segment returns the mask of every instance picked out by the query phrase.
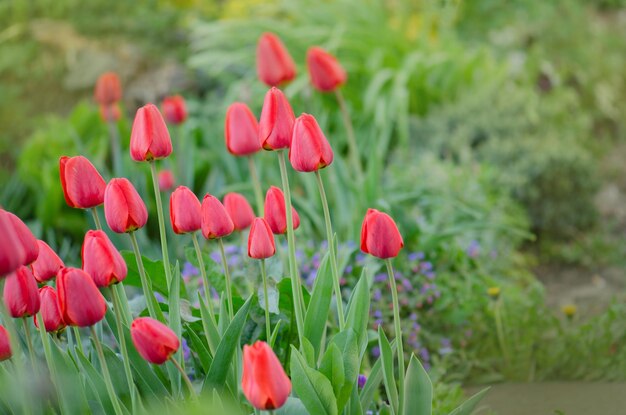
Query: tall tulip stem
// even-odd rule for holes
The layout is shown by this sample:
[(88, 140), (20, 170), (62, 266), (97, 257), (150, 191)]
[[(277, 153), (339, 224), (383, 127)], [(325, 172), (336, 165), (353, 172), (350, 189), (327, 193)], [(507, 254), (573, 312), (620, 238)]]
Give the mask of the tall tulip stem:
[(143, 291), (150, 317), (157, 319), (157, 314), (150, 296), (154, 295), (151, 289), (151, 285), (147, 278), (141, 255), (134, 231), (129, 233), (135, 256), (138, 269)]
[(178, 361), (172, 356), (170, 359), (171, 361), (181, 374), (189, 390), (191, 395), (194, 400), (197, 399), (197, 394), (190, 379)]
[(96, 226), (97, 230), (102, 230), (102, 227), (96, 207), (93, 207), (90, 209)]
[(363, 177), (363, 170), (360, 159), (360, 156), (351, 120), (343, 95), (340, 89), (338, 88), (334, 90), (336, 98), (339, 105), (347, 135), (348, 144), (350, 152), (350, 156), (356, 173), (358, 178), (362, 181)]
[(340, 279), (337, 261), (337, 253), (335, 250), (335, 246), (331, 220), (327, 199), (322, 178), (318, 169), (315, 173), (324, 213), (326, 228), (327, 239), (331, 264), (331, 268), (333, 275), (333, 281), (336, 299), (339, 328), (341, 332), (344, 329), (345, 321), (341, 291), (339, 277)]
[(265, 259), (261, 259), (260, 265), (261, 267), (261, 272), (263, 283), (265, 309), (266, 331), (266, 342), (270, 343), (271, 339), (271, 328), (269, 308), (268, 287), (267, 280), (267, 276), (265, 264)]
[(106, 360), (103, 351), (102, 346), (99, 340), (95, 330), (93, 326), (90, 326), (90, 328), (93, 340), (99, 359), (100, 359), (101, 367), (107, 390), (111, 400), (112, 405), (116, 415), (123, 415), (123, 412), (113, 386)]
[(258, 174), (254, 160), (252, 154), (248, 158), (248, 162), (250, 174), (252, 181), (255, 196), (257, 207), (257, 213), (260, 217), (264, 217), (264, 203), (262, 189)]
[(227, 299), (228, 305), (229, 316), (232, 321), (234, 314), (233, 301), (232, 292), (232, 288), (231, 286), (232, 282), (230, 274), (229, 269), (222, 238), (218, 238), (218, 242), (220, 250), (221, 259), (224, 271), (226, 282), (225, 286), (226, 286)]
[(22, 317), (23, 328), (30, 357), (33, 368), (35, 368), (36, 362), (36, 357), (33, 346), (27, 319), (25, 316), (23, 319)]
[(402, 333), (399, 311), (399, 306), (397, 289), (393, 267), (390, 259), (389, 258), (385, 260), (387, 269), (392, 297), (394, 318), (395, 336), (397, 348), (398, 371), (399, 377), (398, 385), (399, 391), (399, 409), (398, 413), (403, 414), (404, 390), (405, 372)]
[(73, 329), (73, 333), (75, 340), (77, 346), (79, 350), (83, 355), (85, 354), (83, 349), (82, 340), (80, 334), (79, 328), (75, 326), (73, 326), (72, 329)]
[(170, 287), (172, 278), (167, 241), (165, 223), (160, 191), (158, 181), (158, 175), (155, 161), (153, 159), (150, 163), (152, 179), (155, 196), (159, 226), (162, 254), (164, 267), (168, 288)]
[(122, 176), (122, 167), (121, 150), (119, 130), (115, 121), (107, 121), (109, 132), (111, 147), (112, 169), (115, 177), (119, 177)]
[(200, 270), (204, 286), (205, 298), (207, 305), (209, 315), (214, 325), (217, 326), (217, 323), (214, 315), (213, 308), (212, 300), (210, 297), (210, 283), (208, 279), (204, 262), (201, 249), (195, 232), (191, 234)]
[(110, 287), (110, 292), (113, 303), (114, 311), (117, 325), (120, 349), (122, 354), (125, 373), (131, 397), (133, 412), (135, 412), (137, 406), (134, 381), (130, 365), (130, 361), (127, 349), (125, 337), (125, 328), (123, 324), (124, 322), (123, 311), (121, 307), (121, 302), (115, 287)]

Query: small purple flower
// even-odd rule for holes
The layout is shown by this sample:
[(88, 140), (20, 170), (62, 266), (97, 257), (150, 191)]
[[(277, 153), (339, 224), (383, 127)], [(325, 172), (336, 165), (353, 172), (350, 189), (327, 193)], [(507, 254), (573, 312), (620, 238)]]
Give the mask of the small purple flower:
[(436, 273), (432, 271), (426, 271), (428, 272), (424, 272), (425, 277), (431, 280), (435, 278), (436, 277)]
[(373, 292), (373, 298), (375, 301), (379, 301), (382, 297), (382, 293), (380, 289), (376, 288), (375, 288)]
[(214, 261), (219, 264), (221, 264), (221, 256), (219, 252), (215, 251), (210, 254), (210, 258)]
[(380, 355), (380, 350), (379, 346), (375, 346), (371, 349), (371, 353), (374, 358), (378, 358)]
[(430, 354), (428, 350), (424, 347), (419, 350), (419, 354), (421, 358), (425, 361), (430, 361)]
[(361, 265), (365, 262), (366, 258), (366, 255), (360, 252), (356, 255), (356, 260), (357, 264)]
[(467, 255), (471, 258), (475, 258), (479, 256), (480, 252), (480, 245), (478, 241), (474, 240), (472, 240), (469, 245), (466, 251)]
[(386, 281), (387, 277), (388, 276), (384, 273), (379, 273), (374, 276), (374, 281), (377, 282), (382, 282)]
[(344, 270), (344, 274), (351, 274), (353, 270), (353, 269), (352, 265), (347, 265)]
[(402, 280), (402, 284), (407, 291), (409, 291), (413, 290), (413, 287), (411, 283), (408, 279), (407, 280), (406, 278)]
[(189, 262), (185, 262), (181, 275), (184, 278), (190, 278), (190, 277), (199, 275), (199, 269)]
[(162, 303), (167, 303), (167, 301), (164, 296), (157, 292), (154, 292), (154, 295), (157, 301), (157, 302)]
[(358, 385), (359, 389), (361, 389), (365, 386), (367, 379), (367, 378), (365, 375), (361, 374), (359, 374), (358, 379)]
[(416, 321), (418, 317), (416, 313), (411, 313), (409, 317), (411, 319), (409, 320)]
[(229, 255), (235, 254), (239, 252), (239, 247), (235, 245), (227, 245), (225, 248), (225, 252), (228, 256)]
[(182, 341), (182, 347), (184, 360), (187, 361), (190, 359), (191, 355), (191, 350), (188, 345), (187, 341), (183, 336)]
[(380, 310), (375, 310), (373, 314), (374, 316), (374, 317), (378, 318), (382, 318), (382, 311)]
[(416, 261), (420, 259), (419, 257), (419, 253), (417, 252), (412, 252), (408, 254), (408, 260), (414, 262), (412, 261)]
[(427, 272), (432, 270), (433, 268), (433, 266), (431, 262), (429, 261), (425, 261), (420, 264), (420, 268), (422, 272)]

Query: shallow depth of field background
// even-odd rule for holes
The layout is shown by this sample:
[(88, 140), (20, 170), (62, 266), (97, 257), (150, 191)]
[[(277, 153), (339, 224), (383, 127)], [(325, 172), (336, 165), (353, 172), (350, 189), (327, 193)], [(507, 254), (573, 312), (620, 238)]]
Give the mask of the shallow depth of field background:
[[(110, 179), (107, 130), (92, 99), (93, 83), (102, 72), (115, 70), (123, 81), (125, 114), (118, 125), (127, 148), (131, 120), (137, 107), (178, 92), (187, 99), (190, 116), (182, 131), (195, 156), (190, 186), (197, 194), (239, 191), (253, 199), (245, 162), (229, 156), (224, 146), (223, 123), (226, 107), (235, 100), (247, 102), (258, 117), (266, 88), (255, 78), (255, 42), (263, 31), (273, 31), (282, 38), (298, 65), (298, 78), (285, 89), (295, 111), (315, 114), (339, 158), (329, 173), (331, 211), (343, 254), (359, 265), (363, 260), (356, 247), (361, 218), (369, 205), (394, 214), (407, 246), (394, 265), (403, 273), (401, 299), (407, 348), (417, 352), (434, 379), (440, 412), (453, 408), (466, 386), (500, 384), (485, 401), (503, 413), (544, 390), (517, 384), (528, 382), (578, 382), (579, 389), (554, 389), (567, 402), (586, 393), (600, 403), (611, 385), (589, 387), (584, 381), (626, 381), (626, 52), (626, 2), (622, 0), (395, 0), (220, 0), (148, 0), (144, 1), (12, 0), (0, 2), (0, 205), (18, 215), (73, 266), (89, 217), (65, 205), (58, 177), (58, 157), (83, 153)], [(317, 43), (336, 55), (349, 74), (344, 90), (368, 175), (364, 188), (351, 187), (344, 130), (334, 97), (312, 91), (303, 61), (307, 47)], [(310, 241), (299, 240), (302, 272), (312, 278), (320, 259), (313, 253), (324, 238), (321, 207), (315, 197), (313, 177), (299, 177), (294, 182), (294, 202)], [(384, 282), (373, 290), (372, 322), (391, 325), (391, 313)], [(150, 194), (147, 167), (133, 163), (125, 152), (125, 170), (142, 194)], [(280, 183), (273, 158), (261, 153), (258, 161), (264, 185)], [(144, 241), (147, 256), (158, 257), (158, 229), (153, 221)], [(505, 317), (499, 334), (493, 317), (497, 308)], [(358, 270), (346, 269), (345, 284), (354, 283)], [(501, 290), (498, 299), (488, 295), (489, 288)], [(547, 407), (544, 414), (564, 407)], [(114, 241), (125, 249), (126, 239)], [(181, 254), (183, 245), (171, 249)], [(147, 200), (154, 215), (153, 199)]]

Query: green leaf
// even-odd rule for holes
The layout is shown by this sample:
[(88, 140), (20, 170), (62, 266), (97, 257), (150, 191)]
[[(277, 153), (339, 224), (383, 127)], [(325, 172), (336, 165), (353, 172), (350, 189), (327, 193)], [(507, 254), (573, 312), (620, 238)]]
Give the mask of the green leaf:
[(360, 360), (356, 334), (352, 328), (348, 328), (334, 336), (330, 343), (337, 345), (342, 352), (342, 357), (344, 368), (345, 380), (343, 385), (337, 398), (337, 407), (339, 412), (341, 412), (349, 399), (352, 391), (356, 384), (358, 379)]
[[(169, 296), (169, 325), (179, 339), (181, 339), (182, 329), (180, 314), (180, 282), (181, 278), (179, 264), (176, 260), (173, 270), (172, 280), (168, 288)], [(181, 389), (182, 379), (180, 372), (172, 365), (168, 365), (167, 367), (173, 388), (173, 393), (176, 397), (180, 393)], [(174, 355), (175, 359), (182, 364), (184, 364), (184, 360), (182, 357), (182, 348), (180, 348)]]
[(301, 345), (303, 350), (305, 359), (307, 363), (310, 367), (315, 367), (316, 365), (316, 360), (314, 356), (314, 351), (313, 347), (310, 342), (305, 336), (303, 339), (303, 344)]
[[(379, 358), (372, 367), (368, 377), (366, 383), (361, 391), (360, 396), (361, 405), (363, 410), (367, 411), (373, 399), (374, 395), (383, 379), (382, 361)], [(391, 344), (392, 351), (396, 352), (395, 351), (395, 339)]]
[[(78, 369), (74, 362), (68, 354), (61, 350), (55, 342), (51, 342), (51, 352), (53, 359), (53, 364), (59, 377), (60, 386), (58, 392), (68, 413), (89, 413), (90, 410), (85, 393), (85, 389), (82, 385), (81, 373), (79, 373)], [(80, 384), (82, 387), (72, 388), (67, 388), (63, 386), (67, 384)], [(104, 411), (104, 409), (98, 400), (98, 410)], [(91, 412), (96, 412), (95, 408), (91, 408)], [(92, 405), (96, 404), (93, 400)]]
[(277, 337), (281, 326), (284, 321), (283, 319), (279, 320), (275, 326), (271, 335), (271, 339), (269, 344), (271, 348), (273, 348)]
[(306, 312), (304, 324), (304, 336), (311, 341), (315, 351), (315, 359), (317, 360), (321, 350), (323, 335), (326, 328), (332, 295), (333, 283), (333, 279), (329, 263), (329, 252), (323, 258), (317, 272), (309, 305)]
[(345, 376), (341, 350), (339, 348), (335, 343), (331, 343), (322, 358), (319, 371), (329, 379), (332, 385), (335, 396), (338, 396), (345, 381)]
[(364, 355), (367, 345), (368, 338), (367, 333), (367, 325), (369, 320), (370, 298), (369, 287), (366, 275), (366, 269), (363, 269), (361, 276), (353, 291), (348, 304), (346, 323), (346, 327), (352, 329), (356, 333), (360, 359)]
[(387, 395), (394, 410), (393, 413), (398, 413), (398, 407), (399, 403), (398, 396), (398, 392), (395, 379), (393, 356), (393, 352), (389, 342), (381, 326), (379, 326), (378, 330), (380, 353), (381, 362), (382, 362), (384, 384)]
[(432, 383), (427, 373), (420, 362), (413, 353), (406, 374), (404, 393), (404, 402), (403, 415), (431, 415), (432, 411), (432, 402), (433, 390)]
[(208, 373), (212, 362), (212, 358), (207, 346), (193, 329), (190, 325), (187, 325), (187, 333), (190, 339), (193, 346), (193, 350), (197, 353), (204, 373)]
[(112, 402), (108, 394), (105, 382), (100, 372), (94, 368), (94, 367), (87, 357), (78, 348), (75, 351), (79, 363), (90, 387), (92, 392), (106, 413), (114, 413)]
[(227, 301), (225, 292), (222, 292), (220, 298), (219, 318), (218, 321), (218, 330), (221, 337), (223, 338), (228, 327), (230, 323), (230, 317), (228, 311)]
[(337, 404), (330, 381), (321, 373), (312, 368), (308, 367), (304, 358), (292, 344), (291, 349), (291, 375), (294, 390), (310, 414), (323, 415), (338, 415)]
[[(162, 261), (154, 261), (142, 255), (143, 264), (149, 281), (151, 282), (153, 291), (157, 291), (166, 296), (168, 295), (168, 290), (166, 277)], [(141, 288), (142, 287), (135, 256), (133, 252), (129, 251), (120, 251), (127, 265), (128, 271), (127, 277), (124, 281), (124, 285), (129, 285)]]
[(297, 398), (293, 397), (289, 397), (284, 405), (279, 409), (274, 411), (275, 415), (301, 415), (306, 413), (306, 409), (301, 400)]
[(452, 411), (449, 415), (471, 415), (475, 408), (489, 390), (491, 388), (488, 387), (475, 394), (464, 402), (458, 407)]
[(198, 299), (199, 301), (203, 327), (209, 348), (214, 356), (218, 346), (221, 339), (221, 337), (218, 330), (210, 316), (208, 306), (200, 295), (198, 292)]

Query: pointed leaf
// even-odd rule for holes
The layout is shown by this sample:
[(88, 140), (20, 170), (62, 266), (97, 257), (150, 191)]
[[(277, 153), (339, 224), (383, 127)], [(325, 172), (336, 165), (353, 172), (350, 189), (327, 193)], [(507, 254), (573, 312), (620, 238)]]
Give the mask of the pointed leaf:
[(384, 385), (387, 396), (394, 410), (393, 413), (398, 413), (398, 407), (399, 403), (398, 396), (398, 392), (395, 379), (394, 365), (393, 358), (393, 353), (389, 342), (381, 326), (378, 327), (380, 355), (382, 364)]
[(294, 390), (310, 414), (323, 415), (338, 415), (337, 404), (330, 381), (324, 375), (308, 366), (304, 358), (292, 344), (291, 349), (291, 372), (293, 387)]
[(412, 354), (406, 375), (404, 393), (404, 402), (403, 415), (431, 415), (432, 411), (432, 402), (433, 390), (432, 383), (427, 373), (415, 355)]
[(341, 389), (345, 381), (344, 368), (341, 351), (335, 343), (331, 343), (322, 358), (319, 371), (327, 377), (331, 382), (335, 396), (338, 396)]
[(458, 407), (452, 411), (449, 415), (471, 415), (471, 414), (479, 403), (490, 389), (490, 387), (488, 387), (475, 394), (464, 402)]
[(329, 263), (329, 253), (325, 254), (321, 262), (317, 272), (309, 305), (306, 312), (304, 326), (304, 337), (308, 338), (313, 346), (315, 351), (315, 359), (319, 357), (323, 335), (326, 328), (331, 301), (333, 285), (333, 279), (331, 269)]

